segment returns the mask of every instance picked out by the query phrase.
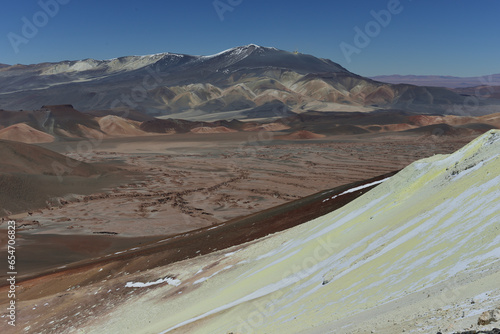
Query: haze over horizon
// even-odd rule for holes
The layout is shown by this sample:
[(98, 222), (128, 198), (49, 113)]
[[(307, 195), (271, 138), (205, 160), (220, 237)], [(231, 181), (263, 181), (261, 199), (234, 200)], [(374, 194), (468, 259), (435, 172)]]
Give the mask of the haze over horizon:
[(230, 0), (179, 2), (172, 4), (148, 0), (140, 2), (122, 1), (99, 2), (92, 0), (83, 3), (69, 0), (32, 0), (22, 3), (11, 1), (4, 4), (3, 16), (0, 22), (0, 64), (27, 64), (86, 59), (108, 59), (132, 55), (143, 55), (167, 52), (197, 55), (210, 55), (234, 47), (252, 43), (326, 58), (338, 63), (352, 72), (365, 76), (388, 75), (427, 75), (478, 76), (500, 73), (496, 55), (500, 54), (500, 47), (491, 36), (500, 28), (497, 18), (500, 3), (490, 3), (486, 6), (469, 1), (456, 2), (451, 0), (437, 2), (402, 0), (358, 1), (339, 4), (315, 0), (303, 3)]

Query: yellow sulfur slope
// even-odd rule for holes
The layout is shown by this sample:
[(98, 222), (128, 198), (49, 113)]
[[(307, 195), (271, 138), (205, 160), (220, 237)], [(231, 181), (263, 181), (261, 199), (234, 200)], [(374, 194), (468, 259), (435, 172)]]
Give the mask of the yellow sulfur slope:
[[(328, 326), (347, 317), (399, 300), (413, 293), (429, 289), (461, 273), (478, 274), (487, 266), (500, 265), (500, 131), (490, 131), (455, 153), (447, 156), (436, 156), (413, 163), (398, 174), (344, 207), (308, 223), (264, 239), (247, 246), (235, 254), (213, 255), (197, 259), (198, 263), (215, 260), (220, 268), (215, 273), (202, 272), (185, 264), (175, 264), (169, 270), (177, 269), (180, 285), (174, 289), (183, 289), (177, 297), (166, 300), (160, 298), (175, 290), (171, 287), (160, 288), (139, 298), (136, 302), (117, 310), (115, 316), (121, 318), (106, 325), (133, 328), (138, 333), (292, 333), (307, 331), (319, 326)], [(236, 258), (233, 264), (227, 265), (227, 260)], [(144, 327), (138, 323), (149, 321)]]
[(249, 264), (247, 272), (235, 278), (220, 279), (220, 286), (206, 297), (206, 306), (203, 301), (182, 313), (188, 323), (195, 316), (210, 315), (217, 306), (219, 310), (232, 309), (208, 321), (200, 332), (222, 333), (226, 331), (283, 333), (294, 332), (324, 322), (335, 320), (363, 309), (370, 308), (439, 282), (461, 271), (474, 269), (500, 259), (500, 240), (498, 228), (500, 223), (500, 131), (491, 131), (450, 156), (437, 156), (414, 163), (391, 179), (342, 209), (308, 223), (307, 232), (295, 235), (290, 231), (290, 241), (266, 254), (259, 255), (264, 258)]

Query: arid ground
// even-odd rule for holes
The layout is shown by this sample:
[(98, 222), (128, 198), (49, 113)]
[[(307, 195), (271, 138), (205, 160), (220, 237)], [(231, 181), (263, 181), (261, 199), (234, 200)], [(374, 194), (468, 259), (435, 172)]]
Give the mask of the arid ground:
[[(97, 257), (191, 230), (207, 227), (252, 214), (328, 189), (399, 170), (415, 160), (436, 154), (454, 152), (473, 137), (441, 136), (405, 133), (339, 136), (310, 140), (280, 140), (277, 133), (257, 132), (245, 133), (167, 135), (104, 140), (90, 150), (80, 153), (68, 150), (75, 147), (75, 142), (60, 142), (43, 145), (49, 149), (85, 162), (112, 165), (122, 169), (124, 174), (136, 176), (122, 179), (123, 185), (103, 189), (91, 195), (72, 195), (52, 201), (50, 207), (10, 216), (16, 219), (18, 227), (19, 270), (22, 276), (31, 276), (42, 270), (58, 267), (76, 261)], [(6, 227), (6, 219), (1, 228)]]
[[(105, 297), (111, 292), (120, 294), (120, 301), (129, 298), (119, 287), (128, 273), (138, 273), (202, 255), (244, 244), (251, 245), (254, 240), (305, 222), (340, 207), (365, 191), (327, 202), (321, 200), (335, 187), (334, 193), (342, 193), (352, 182), (369, 183), (369, 179), (400, 170), (416, 160), (434, 155), (455, 152), (476, 136), (438, 135), (425, 132), (390, 132), (292, 140), (283, 138), (283, 133), (261, 132), (212, 134), (183, 134), (107, 139), (83, 152), (74, 151), (77, 141), (40, 144), (46, 148), (89, 165), (110, 168), (118, 185), (110, 184), (91, 195), (70, 195), (52, 201), (48, 207), (6, 217), (1, 227), (6, 228), (7, 218), (14, 218), (18, 224), (17, 237), (19, 319), (20, 323), (29, 324), (25, 332), (30, 333), (42, 328), (46, 331), (58, 324), (67, 330), (72, 330), (65, 321), (76, 309), (72, 307), (65, 311), (66, 305), (77, 298), (88, 316), (113, 309)], [(108, 282), (103, 290), (95, 291), (95, 297), (79, 295), (91, 291), (97, 282)], [(46, 313), (41, 305), (51, 304), (51, 312)], [(4, 251), (7, 239), (0, 240)], [(0, 303), (6, 302), (2, 293)], [(62, 182), (68, 181), (63, 175)]]

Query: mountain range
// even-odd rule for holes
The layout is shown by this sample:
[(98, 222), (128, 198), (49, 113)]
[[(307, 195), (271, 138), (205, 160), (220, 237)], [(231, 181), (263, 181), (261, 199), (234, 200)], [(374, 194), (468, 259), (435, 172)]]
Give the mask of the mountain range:
[[(0, 67), (0, 108), (11, 110), (35, 110), (44, 105), (72, 104), (76, 109), (86, 112), (98, 110), (126, 113), (132, 111), (159, 117), (163, 116), (195, 120), (238, 119), (281, 116), (292, 111), (296, 113), (307, 111), (372, 111), (380, 109), (401, 109), (423, 113), (449, 114), (456, 112), (454, 106), (464, 105), (467, 95), (444, 88), (384, 83), (354, 74), (331, 60), (251, 44), (246, 46), (236, 47), (211, 56), (198, 56), (170, 53), (141, 56), (130, 56), (106, 60), (87, 59), (83, 60)], [(500, 111), (500, 101), (496, 99), (479, 100), (480, 108), (474, 112), (478, 115)]]
[(482, 86), (500, 86), (500, 74), (495, 74), (478, 77), (465, 77), (447, 76), (425, 75), (384, 75), (371, 77), (371, 79), (394, 84), (409, 84), (423, 86), (434, 86), (452, 88), (466, 88)]

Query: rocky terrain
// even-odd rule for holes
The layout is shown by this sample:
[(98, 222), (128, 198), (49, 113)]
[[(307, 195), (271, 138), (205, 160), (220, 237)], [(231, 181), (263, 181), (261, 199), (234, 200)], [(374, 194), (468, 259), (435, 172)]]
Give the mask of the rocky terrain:
[[(313, 211), (336, 203), (358, 191), (361, 196), (332, 211), (300, 225), (253, 240), (230, 242), (231, 224), (242, 224), (256, 231), (269, 225), (263, 218), (240, 220), (206, 227), (196, 231), (175, 234), (153, 242), (144, 240), (141, 244), (108, 254), (96, 255), (77, 265), (62, 266), (53, 273), (21, 282), (19, 288), (19, 314), (26, 333), (76, 332), (100, 332), (104, 326), (111, 332), (216, 333), (301, 331), (305, 333), (402, 333), (423, 333), (494, 332), (500, 291), (496, 283), (499, 279), (498, 216), (498, 168), (500, 132), (490, 131), (451, 155), (437, 155), (412, 163), (397, 174), (321, 192), (311, 198)], [(353, 171), (340, 165), (357, 151), (367, 156), (366, 137), (359, 146), (352, 136), (351, 141), (346, 138), (337, 146), (323, 146), (343, 156), (334, 165), (325, 153), (319, 154), (340, 170)], [(143, 144), (119, 146), (121, 139), (114, 139), (115, 150), (142, 152)], [(401, 147), (401, 155), (417, 154), (419, 147)], [(181, 153), (185, 143), (172, 142), (168, 154), (175, 154), (175, 144)], [(267, 158), (265, 151), (257, 153), (263, 172), (269, 167), (261, 164)], [(149, 150), (165, 151), (164, 143), (148, 145)], [(278, 160), (292, 168), (293, 155)], [(367, 165), (383, 168), (384, 157), (379, 155), (380, 163)], [(221, 190), (240, 180), (235, 179), (221, 186)], [(387, 148), (393, 154), (398, 143)], [(432, 141), (425, 148), (440, 146)], [(376, 152), (389, 142), (380, 142)], [(296, 203), (284, 213), (303, 204)], [(282, 145), (271, 147), (277, 153)], [(304, 146), (296, 146), (302, 152), (307, 152)], [(373, 145), (377, 145), (377, 138), (372, 136)], [(248, 178), (238, 188), (249, 184)], [(192, 242), (202, 237), (206, 242)], [(317, 143), (316, 149), (327, 143)], [(309, 306), (321, 304), (322, 308)]]
[[(29, 244), (46, 243), (42, 234), (87, 235), (114, 235), (125, 239), (113, 244), (112, 248), (142, 241), (137, 238), (175, 234), (220, 223), (289, 202), (320, 191), (401, 169), (413, 161), (439, 153), (451, 153), (484, 131), (500, 127), (499, 114), (476, 117), (422, 115), (393, 110), (370, 113), (306, 112), (266, 121), (229, 121), (199, 122), (171, 119), (154, 119), (131, 113), (131, 119), (113, 115), (103, 116), (101, 112), (81, 113), (69, 105), (49, 106), (33, 112), (3, 112), (1, 123), (14, 140), (33, 142), (37, 139), (51, 138), (51, 143), (39, 142), (44, 148), (7, 141), (1, 142), (3, 162), (0, 167), (3, 189), (9, 190), (2, 193), (2, 216), (18, 214), (23, 233), (35, 235)], [(78, 251), (63, 262), (86, 258), (85, 252)], [(54, 266), (54, 260), (38, 262), (38, 267)], [(141, 228), (137, 228), (137, 221), (147, 222)]]
[[(12, 150), (8, 160), (24, 168), (3, 169), (6, 178), (29, 179), (29, 192), (10, 186), (2, 208), (12, 213), (31, 212), (18, 217), (22, 235), (31, 235), (43, 242), (42, 234), (80, 235), (110, 234), (122, 238), (151, 237), (175, 234), (220, 223), (299, 199), (325, 189), (339, 186), (400, 169), (415, 160), (438, 153), (449, 153), (464, 145), (470, 139), (450, 136), (424, 135), (404, 135), (378, 138), (369, 135), (322, 138), (318, 140), (286, 139), (269, 132), (239, 132), (216, 134), (192, 134), (105, 139), (91, 152), (80, 154), (68, 150), (75, 146), (72, 142), (59, 142), (43, 145), (59, 153), (25, 145), (34, 152), (51, 152), (50, 159), (37, 161), (31, 165)], [(70, 174), (54, 175), (53, 160), (67, 167), (65, 158), (76, 159), (81, 163)], [(106, 174), (103, 166), (112, 166), (120, 170)], [(136, 228), (139, 221), (142, 228)]]

